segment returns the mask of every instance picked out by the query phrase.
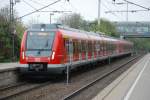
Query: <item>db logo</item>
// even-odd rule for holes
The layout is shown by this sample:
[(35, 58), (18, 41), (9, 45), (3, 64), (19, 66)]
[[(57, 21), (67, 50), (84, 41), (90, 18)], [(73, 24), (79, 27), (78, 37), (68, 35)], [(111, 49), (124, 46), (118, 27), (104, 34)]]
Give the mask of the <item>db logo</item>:
[(42, 60), (39, 58), (35, 58), (35, 62), (40, 62)]

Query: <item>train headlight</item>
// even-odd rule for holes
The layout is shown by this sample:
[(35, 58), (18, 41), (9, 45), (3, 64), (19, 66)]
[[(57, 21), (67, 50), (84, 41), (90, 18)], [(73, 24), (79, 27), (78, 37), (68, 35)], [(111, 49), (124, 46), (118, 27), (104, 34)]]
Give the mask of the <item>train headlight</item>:
[(51, 58), (53, 61), (55, 54), (55, 52), (52, 52), (52, 58)]
[(23, 50), (22, 55), (22, 59), (25, 59), (25, 52)]
[(41, 28), (41, 31), (44, 31), (44, 28)]

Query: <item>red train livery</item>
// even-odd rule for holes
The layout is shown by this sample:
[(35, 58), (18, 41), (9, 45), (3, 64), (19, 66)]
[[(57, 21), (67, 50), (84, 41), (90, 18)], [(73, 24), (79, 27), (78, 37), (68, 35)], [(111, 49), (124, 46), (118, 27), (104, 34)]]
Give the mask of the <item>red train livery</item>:
[(89, 32), (83, 31), (75, 29), (63, 27), (62, 25), (56, 24), (34, 24), (33, 26), (26, 31), (25, 31), (22, 39), (20, 57), (21, 68), (20, 69), (21, 73), (26, 74), (60, 74), (64, 72), (65, 72), (67, 66), (70, 65), (72, 70), (73, 69), (80, 66), (85, 64), (92, 63), (105, 59), (109, 57), (114, 57), (129, 54), (133, 53), (132, 52), (133, 43), (132, 43), (128, 41), (117, 39), (110, 37), (98, 34), (99, 33)]

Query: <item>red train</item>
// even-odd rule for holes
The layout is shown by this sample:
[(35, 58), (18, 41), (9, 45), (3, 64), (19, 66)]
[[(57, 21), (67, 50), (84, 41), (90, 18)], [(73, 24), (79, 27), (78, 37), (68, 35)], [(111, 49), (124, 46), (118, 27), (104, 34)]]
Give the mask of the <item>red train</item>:
[(66, 28), (58, 24), (33, 24), (31, 28), (26, 31), (23, 36), (21, 45), (20, 60), (21, 65), (22, 65), (20, 69), (22, 74), (34, 74), (32, 73), (39, 74), (60, 74), (66, 71), (66, 67), (71, 64), (71, 69), (73, 69), (80, 66), (85, 64), (92, 63), (105, 59), (109, 57), (115, 57), (128, 54), (131, 54), (132, 52), (133, 43), (132, 43), (128, 41), (117, 39), (110, 37), (98, 34), (99, 33), (88, 32), (70, 28)]

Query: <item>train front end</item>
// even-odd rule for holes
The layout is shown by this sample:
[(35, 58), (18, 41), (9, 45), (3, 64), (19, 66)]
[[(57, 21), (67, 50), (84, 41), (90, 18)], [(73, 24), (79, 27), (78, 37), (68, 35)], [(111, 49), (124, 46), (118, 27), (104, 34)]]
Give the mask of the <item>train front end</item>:
[(60, 66), (59, 61), (58, 62), (55, 58), (57, 50), (56, 51), (58, 43), (56, 43), (58, 39), (57, 38), (58, 33), (56, 28), (51, 28), (51, 27), (44, 24), (36, 24), (38, 25), (33, 25), (31, 29), (27, 30), (24, 34), (22, 40), (20, 54), (20, 62), (21, 66), (20, 69), (20, 73), (24, 75), (26, 74), (31, 75), (42, 75), (53, 74), (57, 74), (61, 73), (64, 68), (64, 66)]

